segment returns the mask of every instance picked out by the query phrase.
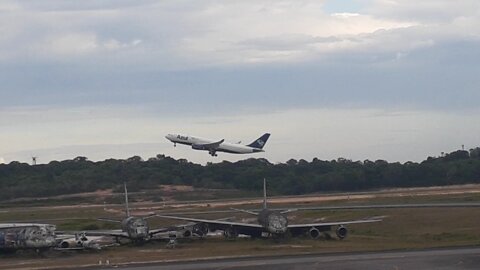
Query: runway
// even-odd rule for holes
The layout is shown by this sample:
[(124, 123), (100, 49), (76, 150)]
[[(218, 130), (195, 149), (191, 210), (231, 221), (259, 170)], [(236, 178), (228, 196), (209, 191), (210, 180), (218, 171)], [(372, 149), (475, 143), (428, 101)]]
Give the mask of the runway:
[(296, 269), (302, 270), (317, 269), (335, 269), (348, 270), (352, 269), (378, 270), (393, 269), (397, 270), (424, 269), (430, 269), (447, 270), (456, 269), (467, 270), (479, 269), (480, 261), (480, 247), (468, 248), (433, 249), (413, 251), (402, 251), (337, 254), (317, 255), (309, 255), (266, 257), (240, 258), (236, 259), (205, 260), (185, 262), (165, 263), (160, 263), (138, 266), (120, 266), (117, 268), (128, 270), (196, 270), (219, 269), (248, 270), (253, 269), (271, 270)]

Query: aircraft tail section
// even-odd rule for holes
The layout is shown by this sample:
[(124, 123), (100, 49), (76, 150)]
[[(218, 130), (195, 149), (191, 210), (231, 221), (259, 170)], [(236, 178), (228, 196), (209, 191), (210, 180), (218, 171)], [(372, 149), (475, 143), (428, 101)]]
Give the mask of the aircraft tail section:
[(128, 198), (128, 194), (126, 184), (126, 182), (124, 182), (124, 186), (125, 202), (125, 209), (126, 217), (130, 217), (129, 207)]
[(264, 195), (263, 202), (263, 209), (267, 209), (267, 195), (266, 184), (266, 180), (264, 177), (263, 190), (264, 194), (262, 195)]
[(270, 137), (270, 133), (266, 133), (259, 138), (247, 146), (255, 148), (262, 149), (266, 143), (269, 137)]

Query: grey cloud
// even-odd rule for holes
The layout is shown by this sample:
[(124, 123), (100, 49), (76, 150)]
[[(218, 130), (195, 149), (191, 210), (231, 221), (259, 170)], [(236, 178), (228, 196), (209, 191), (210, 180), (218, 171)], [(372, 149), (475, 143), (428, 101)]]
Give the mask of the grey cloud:
[[(12, 56), (0, 61), (0, 80), (2, 84), (0, 106), (58, 105), (71, 106), (115, 104), (149, 106), (175, 114), (183, 111), (179, 103), (193, 112), (213, 113), (217, 110), (227, 111), (268, 107), (273, 110), (296, 107), (341, 106), (408, 106), (434, 108), (456, 108), (476, 106), (473, 101), (479, 96), (476, 90), (479, 57), (478, 48), (478, 28), (470, 27), (478, 24), (477, 20), (385, 30), (357, 35), (324, 37), (297, 33), (276, 34), (260, 37), (246, 35), (223, 41), (208, 37), (219, 24), (236, 22), (235, 18), (224, 19), (231, 14), (232, 8), (219, 1), (198, 2), (192, 1), (140, 2), (124, 1), (117, 5), (112, 2), (103, 10), (95, 3), (64, 5), (59, 12), (48, 12), (48, 4), (33, 4), (23, 16), (27, 20), (11, 24), (12, 34), (0, 46), (0, 51)], [(69, 33), (91, 33), (99, 44), (114, 40), (127, 45), (141, 39), (139, 46), (125, 46), (117, 50), (100, 49), (83, 55), (52, 55), (41, 46), (35, 47), (47, 38), (54, 38)], [(277, 50), (305, 52), (301, 59), (269, 61), (259, 64), (243, 63), (243, 52), (250, 50), (260, 55)], [(201, 37), (215, 44), (227, 44), (224, 51), (210, 49), (208, 42), (204, 51), (184, 47), (189, 38)], [(311, 49), (316, 45), (333, 45), (346, 41), (355, 45), (326, 51)], [(236, 3), (242, 13), (253, 7)], [(244, 33), (248, 25), (234, 30)], [(253, 8), (259, 12), (264, 12), (259, 4)], [(229, 9), (228, 15), (221, 13), (225, 9)], [(7, 16), (3, 22), (13, 19)]]
[(70, 1), (56, 0), (45, 0), (43, 1), (27, 1), (19, 2), (21, 8), (25, 10), (46, 11), (78, 11), (99, 10), (120, 9), (146, 6), (150, 6), (159, 2), (155, 0), (104, 0), (100, 1), (94, 0)]
[(152, 65), (147, 68), (139, 70), (135, 67), (123, 66), (121, 70), (114, 68), (90, 70), (90, 65), (72, 67), (63, 65), (41, 66), (34, 67), (21, 65), (14, 68), (10, 66), (2, 68), (0, 77), (4, 84), (1, 102), (2, 106), (19, 105), (61, 104), (66, 106), (114, 104), (152, 106), (157, 110), (174, 114), (189, 111), (193, 113), (213, 113), (217, 111), (232, 111), (244, 108), (269, 108), (274, 110), (289, 108), (329, 106), (402, 107), (452, 109), (471, 108), (477, 106), (476, 102), (480, 97), (480, 93), (477, 89), (480, 57), (478, 50), (479, 41), (461, 41), (452, 43), (445, 43), (411, 52), (399, 60), (395, 52), (376, 52), (333, 55), (320, 62), (305, 64), (275, 64), (250, 67), (214, 68), (197, 70), (165, 71)]
[(305, 35), (297, 34), (287, 34), (285, 35), (275, 36), (252, 39), (248, 39), (237, 43), (237, 45), (245, 48), (263, 50), (303, 50), (309, 45), (320, 43), (329, 43), (343, 40), (338, 37), (331, 36), (327, 37), (317, 37)]
[(471, 16), (478, 17), (480, 14), (480, 2), (476, 0), (464, 0), (460, 1), (442, 0), (424, 0), (420, 1), (414, 0), (394, 0), (390, 1), (376, 0), (369, 7), (365, 7), (363, 11), (381, 18), (392, 18), (432, 23), (444, 22), (448, 22), (460, 17), (467, 17)]

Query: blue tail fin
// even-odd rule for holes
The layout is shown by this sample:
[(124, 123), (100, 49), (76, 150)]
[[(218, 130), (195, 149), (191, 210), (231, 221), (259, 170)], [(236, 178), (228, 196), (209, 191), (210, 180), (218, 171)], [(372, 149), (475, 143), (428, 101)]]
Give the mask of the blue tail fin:
[(262, 149), (266, 143), (271, 134), (268, 133), (266, 133), (259, 138), (247, 146), (255, 148)]

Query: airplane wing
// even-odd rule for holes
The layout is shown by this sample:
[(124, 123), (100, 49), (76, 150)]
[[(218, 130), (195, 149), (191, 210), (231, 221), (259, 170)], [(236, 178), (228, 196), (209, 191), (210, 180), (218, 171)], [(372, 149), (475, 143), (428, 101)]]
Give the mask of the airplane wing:
[(97, 220), (102, 221), (116, 223), (120, 223), (123, 221), (114, 219), (106, 218), (97, 218)]
[[(341, 239), (345, 238), (348, 232), (348, 230), (343, 225), (366, 223), (379, 222), (383, 219), (375, 218), (366, 219), (349, 221), (326, 222), (320, 223), (300, 224), (296, 224), (288, 225), (288, 229), (292, 236), (296, 236), (301, 235), (306, 233), (310, 233), (311, 237), (315, 238), (318, 237), (319, 232), (330, 231), (333, 226), (338, 226), (338, 229), (336, 230), (337, 236)], [(316, 233), (315, 231), (311, 231), (316, 228)]]
[(157, 215), (158, 217), (163, 218), (180, 220), (208, 224), (209, 230), (213, 231), (218, 230), (223, 230), (234, 229), (238, 234), (253, 235), (257, 235), (263, 231), (263, 227), (258, 224), (253, 224), (237, 222), (232, 222), (224, 220), (215, 220), (201, 219), (175, 216)]
[(224, 139), (220, 140), (221, 141), (205, 144), (195, 144), (191, 146), (195, 148), (195, 149), (210, 150), (215, 150), (219, 148), (220, 144), (222, 144), (224, 141)]
[(383, 220), (381, 219), (364, 219), (362, 220), (347, 221), (333, 222), (316, 223), (306, 224), (289, 224), (288, 226), (289, 230), (291, 228), (295, 229), (296, 228), (300, 229), (305, 228), (320, 227), (324, 227), (337, 226), (353, 224), (368, 223), (379, 222)]
[(161, 233), (168, 232), (176, 229), (178, 229), (174, 227), (172, 228), (163, 228), (153, 229), (149, 230), (149, 234), (152, 236), (156, 234)]
[(249, 214), (258, 216), (259, 213), (257, 212), (246, 210), (234, 208), (229, 208), (232, 210), (239, 212), (247, 213)]

